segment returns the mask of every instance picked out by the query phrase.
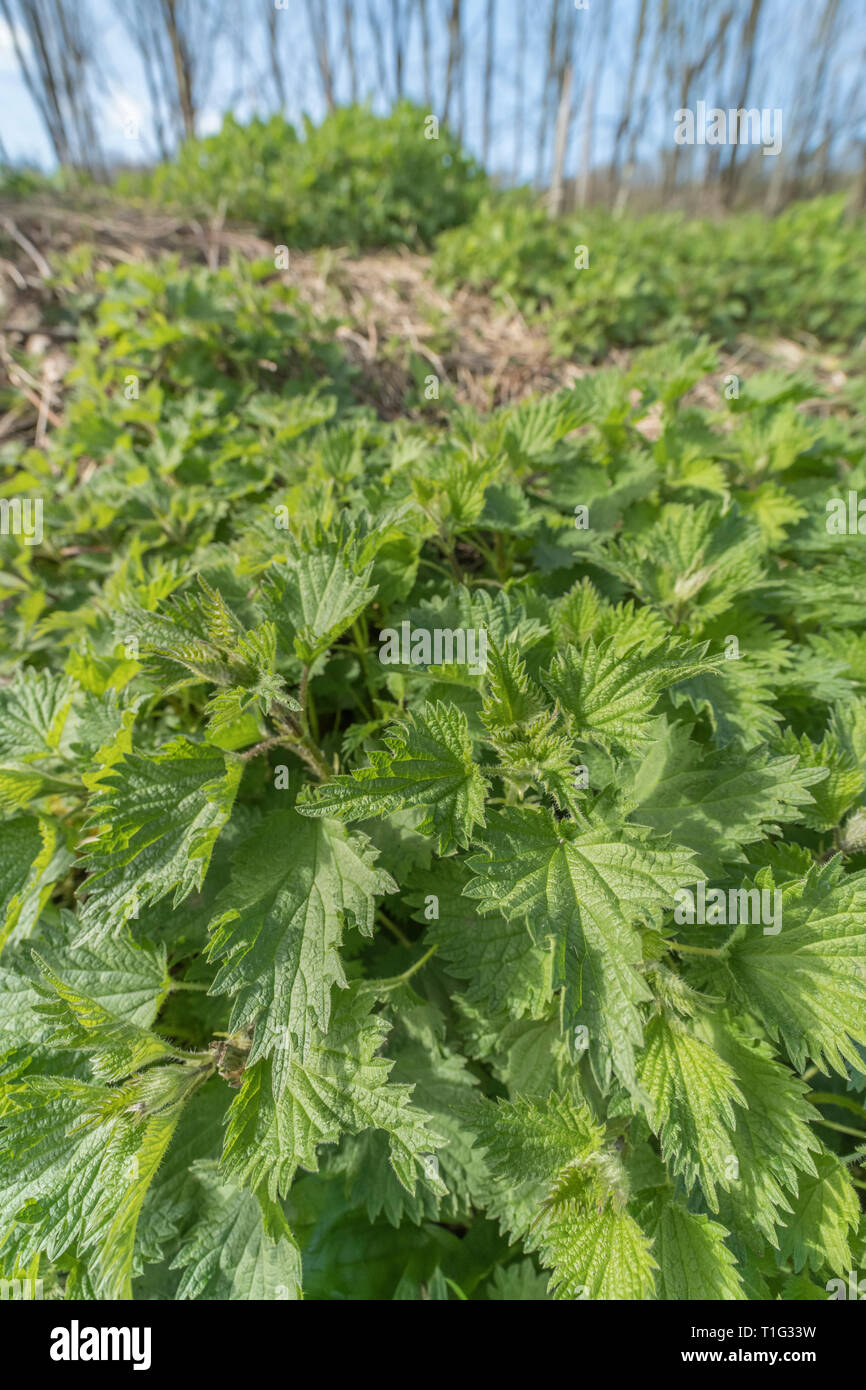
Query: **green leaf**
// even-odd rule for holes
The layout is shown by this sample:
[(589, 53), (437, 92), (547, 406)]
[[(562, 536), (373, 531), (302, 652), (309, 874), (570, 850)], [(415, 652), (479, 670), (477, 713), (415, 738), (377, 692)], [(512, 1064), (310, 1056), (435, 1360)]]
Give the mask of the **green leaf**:
[(249, 1062), (272, 1055), (274, 1083), (278, 1091), (294, 1052), (305, 1060), (315, 1031), (328, 1029), (332, 986), (347, 984), (339, 949), (345, 924), (355, 927), (368, 937), (373, 933), (376, 894), (392, 893), (397, 888), (389, 874), (374, 867), (376, 855), (363, 835), (348, 833), (334, 820), (313, 821), (291, 809), (272, 812), (235, 851), (230, 882), (214, 900), (208, 956), (223, 961), (210, 992), (233, 997), (230, 1032), (256, 1027)]
[(599, 1214), (589, 1217), (573, 1203), (564, 1203), (554, 1214), (544, 1228), (540, 1254), (542, 1261), (553, 1266), (552, 1288), (557, 1299), (624, 1300), (643, 1301), (653, 1296), (656, 1262), (651, 1253), (650, 1244), (640, 1227), (631, 1215), (609, 1203)]
[(281, 1207), (263, 1194), (258, 1197), (232, 1184), (220, 1181), (214, 1164), (198, 1162), (192, 1169), (200, 1187), (195, 1224), (187, 1233), (171, 1267), (184, 1270), (176, 1294), (177, 1299), (234, 1300), (298, 1300), (301, 1296), (301, 1256)]
[(814, 1175), (802, 1175), (792, 1211), (780, 1233), (779, 1258), (792, 1260), (795, 1272), (799, 1272), (806, 1266), (815, 1270), (825, 1269), (835, 1277), (846, 1277), (853, 1264), (850, 1241), (860, 1219), (860, 1207), (856, 1190), (851, 1183), (846, 1169), (832, 1153), (823, 1152), (816, 1161), (817, 1171)]
[(766, 1043), (756, 1043), (743, 1037), (728, 1019), (706, 1015), (697, 1021), (701, 1032), (732, 1071), (744, 1104), (737, 1109), (736, 1126), (730, 1136), (727, 1170), (731, 1181), (720, 1199), (721, 1218), (748, 1246), (762, 1250), (762, 1235), (774, 1246), (778, 1243), (776, 1230), (784, 1213), (790, 1211), (792, 1198), (803, 1175), (815, 1173), (813, 1155), (821, 1146), (813, 1127), (814, 1109), (806, 1099), (807, 1087), (773, 1057)]
[(615, 637), (611, 636), (597, 646), (591, 637), (581, 651), (572, 646), (556, 656), (543, 682), (567, 713), (575, 738), (594, 740), (604, 747), (618, 746), (634, 752), (646, 741), (650, 727), (650, 715), (662, 690), (703, 672), (713, 670), (719, 659), (705, 657), (705, 646), (687, 648), (677, 643), (660, 643), (625, 655), (618, 651)]
[(842, 746), (835, 734), (829, 733), (817, 747), (804, 735), (798, 740), (789, 729), (781, 742), (783, 750), (798, 755), (804, 768), (811, 768), (824, 775), (813, 793), (815, 806), (805, 815), (806, 824), (817, 830), (831, 830), (839, 825), (846, 811), (859, 801), (864, 785), (864, 772), (853, 753)]
[(329, 648), (352, 624), (376, 594), (376, 586), (369, 583), (374, 565), (356, 563), (354, 548), (346, 526), (329, 535), (318, 522), (312, 532), (300, 540), (287, 534), (285, 561), (272, 567), (267, 577), (264, 595), (265, 610), (275, 623), (281, 647), (308, 665)]
[(202, 884), (216, 839), (229, 817), (243, 767), (242, 762), (211, 748), (179, 737), (153, 757), (131, 752), (112, 768), (110, 774), (102, 780), (90, 804), (92, 821), (100, 827), (85, 860), (89, 873), (85, 887), (87, 898), (80, 918), (85, 938), (114, 932), (147, 904), (157, 902), (172, 892), (175, 905)]
[(795, 822), (803, 819), (813, 801), (809, 789), (825, 775), (818, 769), (798, 767), (796, 757), (755, 758), (747, 765), (727, 752), (705, 751), (691, 739), (686, 726), (662, 722), (636, 770), (627, 797), (633, 820), (699, 853), (702, 867), (708, 875), (720, 874), (723, 863), (742, 861), (742, 847), (781, 832), (777, 821)]
[(36, 985), (37, 991), (47, 1001), (36, 1006), (36, 1012), (51, 1023), (53, 1045), (92, 1054), (93, 1073), (102, 1081), (116, 1082), (152, 1063), (182, 1058), (183, 1054), (145, 1027), (129, 1018), (116, 1015), (102, 1002), (86, 996), (60, 978), (46, 961), (34, 949), (33, 956), (42, 973), (44, 983)]
[(527, 1248), (538, 1248), (542, 1263), (552, 1268), (551, 1288), (558, 1299), (595, 1298), (641, 1299), (652, 1296), (654, 1263), (646, 1237), (624, 1206), (616, 1157), (603, 1149), (604, 1134), (586, 1109), (552, 1095), (544, 1106), (525, 1101), (484, 1103), (474, 1111), (479, 1137), (495, 1180), (493, 1208), (508, 1231), (524, 1237)]
[(466, 847), (476, 825), (483, 822), (486, 782), (476, 763), (465, 713), (453, 705), (437, 702), (426, 705), (403, 724), (392, 725), (385, 739), (387, 750), (372, 753), (370, 766), (356, 770), (349, 776), (337, 777), (318, 788), (315, 796), (301, 801), (298, 808), (304, 815), (335, 816), (345, 820), (369, 819), (407, 808), (420, 808), (424, 814), (418, 828), (434, 837), (437, 853), (443, 856), (457, 846)]
[(711, 1047), (691, 1031), (688, 1024), (659, 1013), (647, 1024), (645, 1049), (638, 1062), (638, 1081), (649, 1099), (647, 1114), (654, 1132), (659, 1134), (663, 1158), (682, 1179), (688, 1192), (699, 1180), (711, 1209), (717, 1210), (716, 1185), (727, 1188), (731, 1180), (726, 1160), (731, 1151), (731, 1134), (737, 1122), (734, 1104), (744, 1102), (733, 1071)]
[(657, 1262), (656, 1289), (658, 1299), (673, 1301), (693, 1300), (710, 1301), (743, 1300), (746, 1296), (736, 1269), (736, 1259), (725, 1243), (729, 1232), (703, 1214), (691, 1212), (680, 1203), (667, 1197), (655, 1197), (641, 1216), (641, 1223), (653, 1242), (652, 1251)]
[(487, 669), (486, 673), (487, 689), (484, 699), (483, 716), (487, 728), (491, 731), (526, 724), (544, 710), (543, 692), (529, 677), (517, 646), (507, 641), (500, 647), (494, 640), (488, 643)]
[(674, 890), (694, 874), (689, 851), (649, 848), (644, 831), (625, 826), (618, 832), (604, 825), (585, 829), (535, 808), (511, 807), (491, 818), (482, 840), (483, 851), (467, 861), (476, 878), (464, 891), (481, 902), (482, 911), (498, 911), (508, 920), (527, 920), (540, 944), (550, 936), (554, 947), (554, 987), (564, 987), (564, 1011), (570, 1027), (582, 1022), (588, 1028), (591, 1047), (596, 1056), (609, 1055), (625, 1084), (635, 1083), (634, 1051), (643, 1038), (640, 1004), (651, 996), (638, 971), (642, 956), (641, 938), (632, 924), (668, 905)]
[[(436, 1037), (415, 1042), (396, 1029), (388, 1046), (395, 1059), (391, 1083), (413, 1083), (413, 1104), (425, 1112), (444, 1145), (434, 1154), (424, 1157), (424, 1174), (435, 1181), (417, 1185), (414, 1194), (410, 1194), (387, 1161), (388, 1139), (384, 1132), (368, 1130), (357, 1137), (344, 1137), (339, 1153), (330, 1166), (345, 1175), (346, 1188), (355, 1201), (363, 1201), (371, 1222), (382, 1212), (394, 1226), (407, 1217), (416, 1223), (426, 1220), (472, 1221), (473, 1205), (480, 1199), (487, 1170), (463, 1117), (477, 1084), (463, 1057), (447, 1048)], [(438, 1191), (435, 1179), (439, 1178), (446, 1191)]]
[(75, 689), (74, 683), (67, 677), (56, 675), (49, 671), (37, 671), (26, 667), (14, 683), (0, 690), (0, 759), (23, 761), (55, 755), (72, 705)]
[(762, 1020), (771, 1038), (782, 1041), (797, 1071), (803, 1071), (810, 1060), (823, 1071), (831, 1068), (845, 1075), (847, 1063), (859, 1064), (855, 1043), (866, 1043), (866, 874), (844, 875), (838, 856), (823, 867), (814, 867), (803, 880), (782, 885), (781, 892), (781, 930), (774, 935), (739, 925), (726, 951), (723, 963), (713, 973), (713, 980)]
[(450, 974), (468, 983), (464, 997), (471, 1003), (480, 1003), (493, 1012), (503, 1006), (515, 1017), (544, 1017), (552, 997), (552, 954), (535, 944), (527, 922), (517, 917), (508, 918), (497, 912), (484, 912), (464, 895), (472, 876), (465, 862), (454, 856), (438, 864), (434, 872), (416, 872), (409, 881), (408, 905), (418, 908), (413, 919), (427, 926), (427, 939), (436, 946)]
[(22, 814), (0, 823), (0, 949), (8, 939), (21, 939), (30, 933), (56, 882), (66, 871), (72, 861), (72, 855), (67, 852), (60, 839), (56, 825), (46, 818)]
[(390, 1161), (397, 1176), (410, 1193), (414, 1191), (417, 1172), (424, 1172), (424, 1157), (434, 1152), (440, 1141), (422, 1113), (410, 1103), (411, 1087), (389, 1083), (388, 1076), (393, 1063), (377, 1055), (388, 1032), (383, 1018), (370, 1013), (371, 999), (360, 986), (341, 991), (334, 1000), (328, 1033), (314, 1036), (304, 1062), (294, 1052), (285, 1063), (279, 1095), (274, 1088), (272, 1063), (266, 1059), (247, 1067), (240, 1090), (231, 1107), (223, 1164), (225, 1173), (255, 1189), (265, 1182), (272, 1198), (287, 1191), (298, 1168), (318, 1171), (318, 1145), (336, 1142), (343, 1132), (355, 1134), (369, 1128), (382, 1130), (388, 1135)]

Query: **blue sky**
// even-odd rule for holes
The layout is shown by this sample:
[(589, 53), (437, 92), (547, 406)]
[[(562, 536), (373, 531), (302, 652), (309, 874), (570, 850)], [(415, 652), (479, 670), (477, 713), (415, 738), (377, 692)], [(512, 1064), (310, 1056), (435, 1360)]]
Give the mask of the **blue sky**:
[[(523, 177), (534, 173), (546, 33), (547, 0), (497, 0), (497, 41), (491, 162), (495, 170), (510, 171), (514, 161), (515, 83), (519, 54), (523, 52), (528, 96), (523, 138)], [(143, 74), (114, 0), (90, 0), (100, 40), (99, 112), (102, 141), (110, 154), (126, 160), (154, 158), (155, 151)], [(215, 65), (213, 84), (199, 116), (200, 134), (218, 130), (223, 112), (231, 107), (241, 119), (272, 108), (266, 75), (263, 12), (274, 0), (230, 0), (228, 26)], [(795, 119), (799, 63), (808, 47), (815, 20), (814, 0), (767, 0), (764, 34), (748, 104), (785, 110), (787, 131)], [(577, 12), (577, 94), (586, 90), (594, 40), (612, 14), (610, 39), (598, 91), (594, 159), (599, 163), (609, 154), (634, 28), (638, 0), (615, 0), (589, 0), (589, 9)], [(4, 96), (0, 113), (0, 135), (8, 158), (51, 168), (51, 149), (18, 71), (9, 33), (0, 22), (0, 79)], [(290, 119), (297, 121), (304, 111), (317, 121), (324, 112), (302, 0), (290, 0), (290, 10), (278, 12), (279, 24), (285, 27)], [(468, 57), (467, 144), (480, 155), (486, 0), (465, 0)], [(862, 0), (842, 0), (847, 13), (846, 41), (828, 80), (839, 93), (851, 85), (866, 52), (866, 3)], [(661, 69), (640, 148), (646, 155), (671, 142), (676, 101), (665, 89)], [(376, 66), (370, 44), (361, 41), (359, 57), (362, 90), (383, 110), (389, 104), (377, 87)], [(443, 0), (428, 0), (439, 94), (446, 41)], [(416, 23), (407, 64), (407, 86), (411, 95), (424, 99), (419, 34)], [(696, 95), (712, 103), (727, 104), (731, 89), (708, 79)], [(574, 120), (569, 164), (575, 168), (582, 146), (584, 112), (578, 111)], [(336, 73), (340, 99), (348, 98), (348, 71), (343, 62)], [(519, 46), (520, 5), (526, 3), (526, 44)], [(128, 140), (123, 132), (131, 118), (140, 124), (140, 139)], [(343, 4), (328, 0), (330, 15), (336, 26)], [(363, 22), (367, 6), (356, 0), (355, 16)], [(738, 16), (747, 0), (735, 0)]]

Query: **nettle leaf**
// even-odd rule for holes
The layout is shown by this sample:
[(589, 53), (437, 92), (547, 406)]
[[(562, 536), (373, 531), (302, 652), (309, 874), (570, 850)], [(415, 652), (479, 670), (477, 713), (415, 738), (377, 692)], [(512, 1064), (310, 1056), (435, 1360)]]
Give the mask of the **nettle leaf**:
[[(97, 950), (86, 944), (70, 944), (74, 921), (65, 932), (42, 933), (39, 940), (39, 957), (52, 976), (62, 981), (65, 987), (81, 996), (88, 989), (90, 1001), (116, 1018), (146, 1030), (151, 1026), (171, 987), (164, 948), (148, 943), (137, 945), (123, 938), (102, 939)], [(0, 970), (0, 1052), (32, 1057), (42, 1052), (42, 1044), (59, 1045), (49, 1011), (44, 1010), (45, 1001), (56, 997), (41, 972), (33, 949), (25, 943), (7, 952), (8, 968)]]
[(356, 560), (353, 540), (347, 526), (339, 527), (330, 535), (318, 522), (313, 532), (299, 539), (287, 534), (285, 560), (272, 566), (267, 575), (263, 595), (266, 612), (275, 624), (281, 648), (296, 655), (307, 666), (328, 649), (352, 624), (376, 594), (377, 586), (369, 582), (373, 571), (373, 562), (361, 563)]
[(765, 934), (762, 928), (739, 925), (712, 979), (763, 1021), (769, 1036), (782, 1042), (798, 1072), (804, 1070), (809, 1060), (821, 1070), (833, 1069), (845, 1075), (847, 1064), (859, 1065), (856, 1044), (866, 1043), (866, 873), (845, 875), (838, 857), (822, 867), (814, 867), (803, 880), (782, 885), (781, 892), (781, 929), (775, 934)]
[(692, 613), (705, 623), (727, 611), (740, 593), (753, 593), (767, 584), (761, 557), (763, 543), (759, 528), (744, 518), (734, 507), (724, 513), (716, 503), (708, 502), (696, 507), (678, 503), (667, 504), (659, 520), (637, 537), (623, 536), (598, 561), (628, 583), (638, 596), (676, 624)]
[(494, 642), (489, 643), (487, 663), (487, 690), (484, 698), (483, 717), (487, 728), (492, 731), (524, 724), (532, 720), (544, 710), (545, 703), (543, 693), (536, 683), (530, 679), (518, 649), (513, 643), (507, 641), (500, 647)]
[(202, 680), (222, 687), (206, 707), (211, 727), (217, 731), (254, 705), (266, 715), (277, 702), (287, 710), (298, 710), (298, 703), (287, 691), (284, 679), (277, 673), (277, 632), (275, 624), (267, 621), (250, 630), (243, 625), (220, 592), (198, 574), (199, 591), (173, 597), (160, 614), (137, 608), (126, 609), (118, 623), (127, 646), (133, 637), (139, 643), (142, 660), (166, 694)]
[(229, 817), (243, 767), (242, 761), (208, 746), (180, 738), (162, 748), (154, 757), (129, 752), (101, 781), (91, 802), (91, 822), (99, 826), (96, 837), (84, 860), (89, 872), (85, 885), (86, 899), (81, 916), (83, 938), (112, 933), (137, 914), (139, 907), (153, 903), (172, 893), (175, 906), (202, 883), (216, 839)]
[[(364, 987), (355, 985), (335, 995), (328, 1032), (314, 1037), (303, 1062), (295, 1052), (284, 1062), (281, 1088), (277, 1094), (271, 1060), (263, 1059), (246, 1068), (241, 1088), (231, 1108), (223, 1163), (225, 1172), (255, 1189), (265, 1182), (272, 1198), (287, 1191), (298, 1168), (318, 1171), (318, 1145), (336, 1143), (342, 1133), (356, 1134), (367, 1129), (383, 1129), (389, 1140), (389, 1160), (400, 1182), (413, 1193), (417, 1176), (426, 1174), (424, 1159), (435, 1152), (441, 1141), (423, 1113), (410, 1103), (411, 1087), (387, 1081), (393, 1063), (377, 1055), (387, 1035), (387, 1022), (370, 1011), (372, 999)], [(436, 1178), (425, 1178), (437, 1190), (445, 1190)]]
[(649, 826), (659, 835), (670, 834), (676, 842), (695, 850), (706, 873), (719, 874), (723, 863), (742, 860), (742, 847), (781, 831), (776, 821), (795, 822), (806, 818), (813, 803), (811, 788), (826, 775), (819, 769), (798, 766), (797, 757), (757, 757), (745, 767), (741, 758), (712, 750), (707, 752), (690, 737), (688, 726), (661, 722), (635, 772), (626, 796), (633, 821)]
[(786, 1220), (780, 1234), (779, 1259), (791, 1258), (796, 1273), (806, 1266), (815, 1270), (825, 1269), (833, 1275), (844, 1277), (853, 1265), (850, 1242), (856, 1231), (861, 1216), (858, 1198), (845, 1167), (834, 1154), (823, 1152), (816, 1160), (816, 1173), (802, 1176), (791, 1214)]
[[(411, 1081), (413, 1085), (413, 1103), (427, 1114), (444, 1146), (424, 1158), (424, 1173), (432, 1181), (416, 1185), (415, 1193), (410, 1193), (398, 1178), (388, 1159), (388, 1137), (382, 1130), (367, 1130), (357, 1137), (344, 1137), (339, 1154), (328, 1167), (344, 1174), (347, 1193), (363, 1202), (371, 1221), (383, 1213), (395, 1227), (406, 1217), (419, 1225), (422, 1220), (469, 1220), (474, 1202), (480, 1201), (487, 1175), (485, 1163), (463, 1116), (478, 1084), (463, 1058), (436, 1040), (413, 1041), (395, 1029), (388, 1046), (395, 1059), (391, 1082)], [(436, 1177), (447, 1190), (437, 1190)]]
[(742, 653), (739, 659), (727, 661), (709, 676), (700, 675), (671, 690), (670, 700), (675, 707), (684, 706), (694, 714), (703, 715), (708, 719), (718, 746), (732, 745), (750, 750), (775, 736), (783, 715), (774, 707), (779, 685), (777, 663), (762, 659), (762, 654), (751, 651)]
[(71, 708), (76, 688), (71, 678), (50, 672), (24, 668), (14, 683), (0, 690), (0, 759), (23, 761), (56, 755)]
[(433, 836), (438, 855), (467, 845), (477, 824), (484, 822), (484, 799), (487, 783), (476, 763), (466, 713), (452, 705), (437, 701), (423, 706), (419, 712), (409, 715), (405, 723), (392, 725), (385, 739), (387, 751), (372, 752), (370, 765), (356, 770), (350, 775), (334, 778), (300, 801), (297, 809), (307, 816), (334, 816), (348, 821), (378, 817), (409, 808), (418, 808), (424, 813), (418, 829)]
[(48, 818), (22, 814), (0, 823), (0, 949), (7, 940), (18, 940), (29, 935), (56, 883), (69, 867), (73, 858), (60, 837), (58, 827)]
[(538, 1272), (532, 1259), (524, 1258), (496, 1268), (487, 1291), (487, 1298), (493, 1301), (548, 1301), (547, 1289), (548, 1281), (546, 1277)]
[(198, 1185), (195, 1223), (187, 1233), (171, 1267), (183, 1271), (176, 1295), (177, 1299), (244, 1300), (298, 1300), (301, 1296), (301, 1254), (280, 1205), (270, 1200), (265, 1192), (257, 1195), (219, 1179), (216, 1163), (196, 1162), (191, 1168)]
[(290, 1060), (296, 1051), (301, 1062), (306, 1058), (315, 1032), (328, 1030), (332, 986), (347, 984), (339, 950), (345, 925), (353, 926), (369, 937), (373, 932), (376, 895), (394, 892), (397, 886), (388, 873), (374, 867), (376, 853), (363, 835), (347, 832), (338, 822), (324, 819), (313, 821), (291, 809), (272, 812), (235, 851), (230, 882), (215, 899), (208, 956), (223, 961), (210, 992), (232, 996), (231, 1032), (256, 1027), (249, 1062), (272, 1055), (274, 1085), (279, 1093)]
[(646, 739), (650, 725), (650, 715), (662, 690), (702, 672), (714, 670), (720, 659), (707, 657), (705, 646), (688, 649), (677, 643), (665, 643), (624, 655), (618, 652), (615, 637), (608, 637), (598, 647), (591, 637), (581, 651), (572, 646), (556, 656), (544, 681), (551, 694), (560, 702), (576, 738), (595, 740), (605, 747), (617, 745), (630, 751), (638, 749)]
[(650, 1100), (646, 1111), (652, 1128), (659, 1135), (663, 1157), (675, 1173), (682, 1177), (688, 1192), (699, 1180), (711, 1209), (717, 1210), (716, 1186), (727, 1187), (732, 1177), (726, 1160), (731, 1151), (730, 1134), (736, 1124), (735, 1103), (744, 1103), (732, 1070), (712, 1048), (692, 1032), (688, 1024), (672, 1016), (657, 1013), (647, 1025), (645, 1046), (638, 1063), (638, 1076), (641, 1087)]
[(538, 1249), (541, 1262), (552, 1269), (551, 1289), (557, 1299), (640, 1299), (653, 1296), (655, 1264), (648, 1239), (623, 1204), (616, 1159), (603, 1151), (604, 1134), (586, 1109), (552, 1096), (544, 1107), (526, 1101), (485, 1103), (475, 1111), (476, 1127), (494, 1178), (493, 1207), (505, 1229), (524, 1238), (527, 1249)]
[(839, 826), (846, 811), (859, 801), (866, 781), (863, 770), (853, 752), (845, 748), (834, 733), (829, 733), (819, 745), (813, 745), (805, 734), (798, 740), (789, 729), (780, 743), (784, 751), (797, 754), (804, 768), (815, 769), (821, 779), (813, 792), (814, 806), (809, 809), (805, 817), (807, 825), (818, 830), (829, 830)]
[(774, 1246), (778, 1245), (777, 1227), (790, 1208), (803, 1174), (815, 1174), (814, 1154), (822, 1147), (812, 1125), (814, 1110), (806, 1099), (808, 1087), (774, 1058), (768, 1045), (745, 1038), (730, 1020), (716, 1015), (703, 1015), (695, 1021), (695, 1027), (732, 1071), (742, 1100), (736, 1111), (736, 1124), (727, 1141), (725, 1170), (729, 1180), (725, 1191), (718, 1194), (720, 1219), (732, 1228), (745, 1244), (761, 1252), (764, 1238)]
[(651, 996), (638, 970), (643, 955), (640, 936), (633, 923), (670, 905), (675, 889), (695, 877), (690, 851), (651, 848), (645, 832), (625, 825), (618, 832), (605, 825), (585, 828), (536, 808), (509, 807), (492, 816), (481, 839), (482, 851), (467, 861), (476, 879), (464, 891), (481, 902), (482, 910), (528, 921), (539, 944), (552, 938), (554, 961), (554, 987), (563, 987), (563, 1006), (569, 1027), (582, 1022), (588, 1029), (591, 1049), (599, 1057), (609, 1056), (622, 1079), (632, 1086), (636, 1081), (634, 1055), (643, 1038), (640, 1005)]
[(433, 871), (414, 873), (407, 886), (412, 890), (406, 901), (415, 909), (414, 919), (426, 925), (426, 937), (437, 949), (450, 974), (467, 982), (465, 997), (471, 1003), (480, 1003), (493, 1012), (504, 1006), (513, 1017), (545, 1017), (552, 997), (552, 953), (536, 944), (527, 921), (486, 911), (465, 896), (465, 889), (473, 878), (465, 861), (455, 856), (438, 863)]
[(105, 1087), (57, 1076), (35, 1076), (3, 1086), (0, 1128), (0, 1220), (13, 1237), (18, 1259), (25, 1263), (43, 1249), (52, 1260), (73, 1249), (91, 1258), (95, 1296), (107, 1299), (130, 1298), (138, 1218), (150, 1184), (169, 1145), (184, 1104), (209, 1071), (190, 1061), (150, 1067), (118, 1087)]
[(652, 1254), (649, 1240), (631, 1215), (609, 1203), (594, 1215), (587, 1215), (576, 1204), (565, 1202), (555, 1210), (543, 1229), (539, 1251), (542, 1262), (553, 1266), (551, 1285), (555, 1297), (562, 1300), (591, 1299), (645, 1300), (653, 1296), (656, 1261)]
[(703, 1214), (693, 1212), (679, 1202), (666, 1195), (654, 1197), (640, 1215), (641, 1224), (652, 1239), (652, 1252), (658, 1266), (655, 1283), (659, 1299), (675, 1301), (691, 1300), (733, 1301), (747, 1298), (737, 1271), (735, 1256), (725, 1243), (728, 1233), (725, 1228)]
[(540, 791), (550, 796), (558, 809), (567, 809), (575, 798), (578, 787), (576, 778), (580, 757), (573, 738), (557, 727), (559, 715), (541, 714), (529, 723), (498, 730), (489, 739), (499, 759), (497, 773), (523, 796), (530, 790)]
[(92, 1054), (93, 1073), (102, 1081), (115, 1082), (155, 1062), (182, 1059), (183, 1055), (147, 1027), (126, 1016), (116, 1014), (102, 1001), (89, 997), (62, 979), (34, 949), (33, 957), (42, 974), (44, 983), (36, 983), (37, 991), (46, 1002), (36, 1006), (36, 1012), (50, 1022), (53, 1045)]

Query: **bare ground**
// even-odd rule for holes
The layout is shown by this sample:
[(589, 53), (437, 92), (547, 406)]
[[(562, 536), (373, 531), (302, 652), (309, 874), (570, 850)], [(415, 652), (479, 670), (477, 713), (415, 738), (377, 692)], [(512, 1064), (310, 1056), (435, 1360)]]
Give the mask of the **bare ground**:
[[(274, 274), (293, 286), (321, 318), (342, 320), (335, 332), (347, 356), (360, 370), (359, 394), (387, 418), (406, 413), (406, 394), (412, 383), (411, 358), (419, 359), (460, 402), (481, 410), (560, 387), (594, 369), (552, 354), (542, 326), (528, 323), (514, 303), (504, 308), (485, 294), (464, 289), (447, 298), (432, 280), (429, 256), (393, 251), (355, 255), (328, 248), (315, 253), (291, 253), (289, 269)], [(94, 248), (94, 270), (176, 254), (185, 262), (220, 267), (237, 258), (274, 260), (274, 246), (246, 228), (145, 211), (112, 203), (85, 209), (36, 199), (0, 203), (0, 384), (16, 388), (17, 402), (0, 417), (0, 440), (28, 435), (38, 445), (60, 421), (73, 327), (58, 321), (51, 278), (58, 261), (84, 243)], [(726, 374), (774, 366), (790, 371), (806, 366), (831, 396), (843, 388), (847, 379), (840, 360), (785, 339), (759, 344), (745, 337), (735, 352), (721, 354), (720, 370), (700, 383), (691, 394), (695, 404), (716, 406)], [(614, 349), (602, 365), (626, 369), (633, 353)], [(649, 439), (658, 433), (657, 413), (651, 410), (638, 426)]]

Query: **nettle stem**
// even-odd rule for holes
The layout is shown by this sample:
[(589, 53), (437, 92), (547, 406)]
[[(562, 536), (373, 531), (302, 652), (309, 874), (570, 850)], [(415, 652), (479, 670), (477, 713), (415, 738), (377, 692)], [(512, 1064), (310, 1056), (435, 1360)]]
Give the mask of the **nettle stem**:
[(401, 945), (408, 947), (412, 945), (411, 941), (397, 924), (390, 919), (381, 908), (376, 910), (376, 917), (395, 938), (399, 941)]
[(666, 944), (668, 949), (676, 952), (717, 958), (721, 958), (723, 954), (722, 948), (712, 948), (695, 946), (669, 940)]
[[(325, 753), (311, 737), (304, 709), (298, 715), (282, 706), (274, 705), (272, 713), (280, 732), (264, 740), (242, 755), (243, 759), (247, 760), (276, 746), (284, 746), (297, 755), (310, 769), (320, 781), (329, 781), (333, 774), (333, 768), (329, 765)], [(305, 666), (298, 694), (305, 698), (309, 672)]]

